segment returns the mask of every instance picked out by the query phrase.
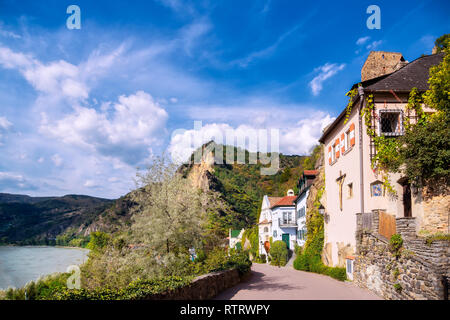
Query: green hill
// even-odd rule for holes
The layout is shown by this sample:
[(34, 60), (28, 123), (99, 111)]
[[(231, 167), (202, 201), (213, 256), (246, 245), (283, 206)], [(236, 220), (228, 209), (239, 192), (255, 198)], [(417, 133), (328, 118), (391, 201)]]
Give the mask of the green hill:
[[(218, 213), (224, 227), (238, 229), (252, 227), (256, 222), (258, 217), (262, 199), (265, 194), (272, 196), (284, 196), (290, 188), (296, 192), (297, 182), (304, 169), (313, 169), (313, 165), (319, 154), (320, 148), (316, 147), (310, 156), (287, 155), (279, 154), (280, 163), (278, 172), (274, 175), (261, 175), (260, 169), (264, 166), (259, 161), (257, 164), (246, 164), (226, 163), (226, 159), (223, 164), (214, 164), (205, 175), (208, 179), (211, 190), (218, 193), (220, 197), (229, 207), (230, 211)], [(187, 177), (196, 165), (193, 165), (191, 157), (191, 164), (185, 165), (181, 170)], [(238, 148), (231, 146), (223, 146), (223, 152), (225, 156), (228, 148), (232, 148), (235, 155)], [(247, 163), (251, 152), (245, 151), (246, 159)]]
[[(116, 200), (111, 200), (79, 195), (68, 195), (61, 197), (31, 197), (24, 195), (17, 195), (0, 193), (0, 243), (11, 243), (23, 245), (35, 244), (84, 245), (88, 240), (89, 234), (94, 231), (101, 231), (112, 233), (125, 230), (131, 224), (132, 212), (131, 208), (136, 204), (131, 200), (134, 191)], [(234, 162), (221, 164), (211, 163), (209, 165), (189, 163), (181, 166), (178, 170), (186, 177), (196, 174), (199, 181), (197, 186), (214, 194), (221, 204), (210, 205), (214, 215), (213, 219), (220, 229), (225, 230), (229, 228), (237, 229), (250, 227), (256, 224), (259, 213), (262, 197), (266, 194), (272, 196), (284, 196), (289, 189), (296, 191), (297, 181), (304, 169), (312, 169), (320, 149), (315, 148), (311, 156), (284, 155), (279, 153), (280, 164), (278, 172), (274, 175), (261, 175), (261, 163), (253, 164), (235, 164)], [(229, 146), (224, 146), (224, 155), (230, 147), (236, 154), (237, 148)], [(250, 153), (245, 151), (247, 163)]]
[(61, 197), (31, 197), (24, 195), (0, 194), (0, 243), (29, 244), (55, 244), (57, 236), (65, 232), (70, 228), (79, 231), (94, 222), (98, 215), (105, 211), (113, 202), (112, 200), (104, 199), (81, 195), (68, 195)]

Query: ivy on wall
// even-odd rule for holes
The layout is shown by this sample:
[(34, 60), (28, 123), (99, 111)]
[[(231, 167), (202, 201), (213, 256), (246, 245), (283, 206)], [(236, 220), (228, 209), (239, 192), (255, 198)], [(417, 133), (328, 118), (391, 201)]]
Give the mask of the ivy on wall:
[(356, 95), (358, 92), (357, 88), (355, 88), (346, 93), (346, 94), (349, 98), (346, 108), (346, 114), (344, 122), (344, 124), (348, 122), (353, 106), (353, 99)]

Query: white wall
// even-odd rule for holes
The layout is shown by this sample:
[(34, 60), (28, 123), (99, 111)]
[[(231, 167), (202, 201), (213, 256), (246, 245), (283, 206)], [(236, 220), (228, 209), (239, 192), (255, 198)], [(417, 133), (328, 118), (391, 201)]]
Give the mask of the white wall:
[[(294, 220), (295, 218), (295, 207), (277, 207), (272, 210), (272, 232), (273, 242), (278, 240), (282, 241), (282, 234), (289, 234), (290, 250), (293, 250), (296, 242), (296, 233), (297, 229), (296, 227), (280, 228), (278, 219), (282, 217), (282, 212), (290, 212)], [(275, 237), (274, 232), (277, 232)]]
[[(297, 231), (302, 229), (303, 227), (306, 231), (306, 209), (307, 211), (306, 204), (307, 198), (309, 194), (309, 187), (307, 190), (302, 193), (298, 200), (296, 204), (296, 209), (297, 217), (303, 207), (305, 214), (297, 219)], [(303, 246), (305, 244), (305, 240), (301, 240), (297, 235), (297, 243), (299, 246)]]
[[(356, 244), (355, 236), (356, 228), (356, 215), (360, 210), (360, 185), (359, 128), (358, 107), (356, 103), (353, 108), (349, 118), (346, 123), (342, 120), (327, 137), (324, 142), (325, 174), (326, 201), (327, 205), (326, 212), (329, 216), (329, 221), (325, 223), (325, 243), (331, 243), (331, 255), (333, 267), (338, 264), (338, 242), (342, 245), (349, 245), (354, 248)], [(328, 159), (328, 148), (334, 143), (337, 138), (341, 139), (341, 134), (347, 131), (353, 122), (355, 126), (355, 145), (339, 157), (334, 163), (330, 165)], [(343, 207), (341, 211), (339, 201), (339, 187), (336, 179), (345, 174), (342, 199), (343, 201)], [(350, 182), (353, 186), (353, 197), (348, 197), (348, 185)]]

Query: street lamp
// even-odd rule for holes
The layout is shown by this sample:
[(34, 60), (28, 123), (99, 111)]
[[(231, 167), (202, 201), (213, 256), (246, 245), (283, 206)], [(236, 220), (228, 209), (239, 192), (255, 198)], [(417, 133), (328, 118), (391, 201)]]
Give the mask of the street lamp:
[(323, 205), (321, 204), (318, 210), (319, 210), (319, 214), (324, 215), (325, 213), (325, 209)]

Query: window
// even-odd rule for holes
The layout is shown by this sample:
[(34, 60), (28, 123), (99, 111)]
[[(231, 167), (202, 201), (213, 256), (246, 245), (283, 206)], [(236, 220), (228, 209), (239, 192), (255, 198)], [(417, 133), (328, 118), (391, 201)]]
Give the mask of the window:
[(264, 227), (264, 233), (267, 233), (269, 231), (268, 228), (269, 227)]
[(292, 222), (293, 222), (292, 219), (292, 213), (290, 212), (283, 212), (283, 222), (284, 224), (288, 224)]
[(276, 238), (277, 236), (277, 232), (275, 229), (273, 232), (273, 237)]
[(306, 228), (302, 228), (302, 229), (297, 230), (297, 239), (300, 240), (306, 240)]
[(345, 133), (344, 146), (346, 152), (350, 147), (351, 146), (350, 139), (350, 130), (349, 130)]
[(353, 273), (353, 260), (349, 259), (345, 259), (347, 260), (347, 266), (346, 270), (347, 268), (346, 272), (350, 274)]
[(398, 136), (403, 134), (403, 116), (401, 110), (380, 110), (379, 117), (379, 134), (387, 136)]
[(298, 211), (298, 218), (301, 218), (305, 216), (305, 207), (301, 207)]
[(353, 196), (353, 183), (349, 183), (347, 186), (348, 194), (348, 198), (352, 198)]

